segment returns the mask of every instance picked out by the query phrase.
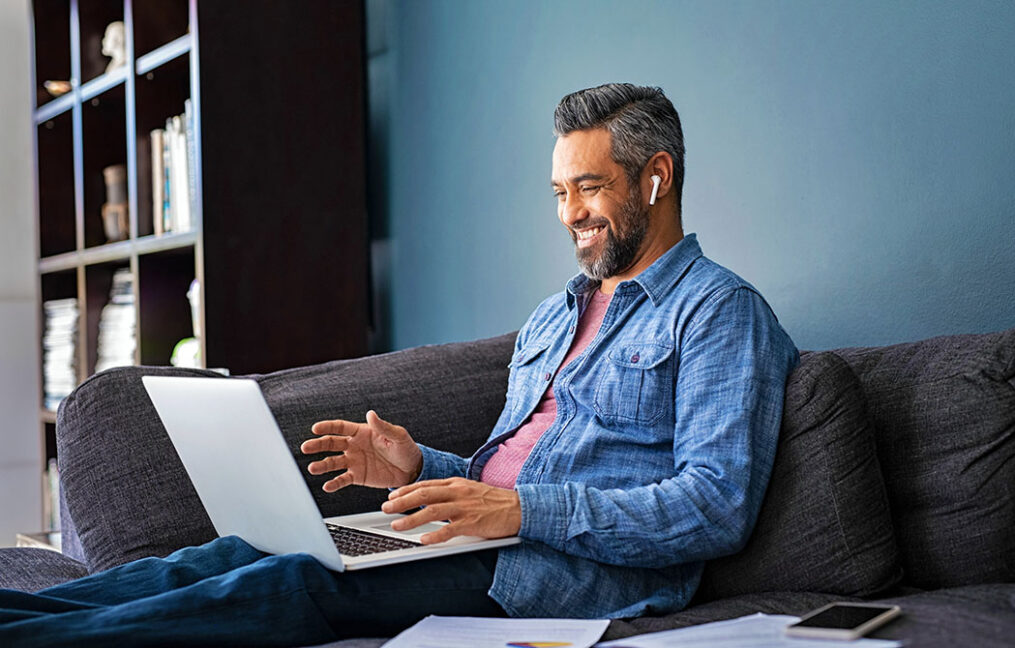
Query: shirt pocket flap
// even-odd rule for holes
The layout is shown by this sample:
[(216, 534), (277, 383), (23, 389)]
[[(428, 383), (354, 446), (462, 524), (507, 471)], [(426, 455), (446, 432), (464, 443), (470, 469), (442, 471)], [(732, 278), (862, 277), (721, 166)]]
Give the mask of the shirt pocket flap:
[(653, 368), (661, 364), (671, 356), (674, 350), (673, 346), (639, 342), (632, 342), (628, 343), (622, 343), (610, 350), (609, 355), (611, 362), (615, 365), (628, 368), (645, 370)]
[(540, 339), (528, 342), (525, 346), (514, 354), (511, 361), (508, 366), (513, 368), (530, 363), (542, 354), (550, 345), (550, 340), (546, 339)]

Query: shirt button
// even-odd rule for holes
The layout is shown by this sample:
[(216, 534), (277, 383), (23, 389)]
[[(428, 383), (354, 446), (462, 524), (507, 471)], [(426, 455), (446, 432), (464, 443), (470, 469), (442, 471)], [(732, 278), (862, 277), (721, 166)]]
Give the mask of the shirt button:
[(573, 324), (569, 329), (569, 333), (573, 334), (575, 331), (575, 327)]
[(640, 358), (639, 354), (635, 353), (631, 358), (631, 362), (634, 363), (638, 363), (640, 359)]
[(551, 377), (551, 373), (547, 372), (544, 377), (545, 382), (546, 381), (549, 381)]

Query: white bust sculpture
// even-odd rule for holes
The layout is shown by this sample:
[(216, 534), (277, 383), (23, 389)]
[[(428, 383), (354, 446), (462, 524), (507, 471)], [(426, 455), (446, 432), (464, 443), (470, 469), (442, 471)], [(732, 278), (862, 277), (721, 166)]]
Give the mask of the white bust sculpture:
[(107, 27), (101, 44), (102, 48), (101, 52), (104, 56), (111, 57), (111, 60), (107, 66), (106, 73), (113, 71), (113, 70), (126, 64), (125, 24), (121, 21), (117, 21), (109, 24)]

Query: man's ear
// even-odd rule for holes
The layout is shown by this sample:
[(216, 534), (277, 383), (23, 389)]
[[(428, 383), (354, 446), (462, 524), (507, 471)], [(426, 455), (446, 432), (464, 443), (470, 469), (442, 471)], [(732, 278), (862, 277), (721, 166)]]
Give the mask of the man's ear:
[(639, 183), (646, 203), (653, 192), (654, 184), (652, 176), (656, 176), (660, 178), (658, 190), (656, 192), (656, 203), (671, 192), (673, 183), (673, 160), (669, 153), (661, 151), (653, 155), (643, 169)]

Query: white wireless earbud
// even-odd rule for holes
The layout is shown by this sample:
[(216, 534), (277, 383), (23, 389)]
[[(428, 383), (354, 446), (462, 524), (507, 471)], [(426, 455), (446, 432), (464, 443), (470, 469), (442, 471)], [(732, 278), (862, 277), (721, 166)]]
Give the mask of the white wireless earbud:
[(653, 183), (653, 187), (649, 202), (649, 205), (654, 205), (656, 200), (658, 191), (661, 181), (661, 177), (657, 175), (652, 175), (651, 179)]

